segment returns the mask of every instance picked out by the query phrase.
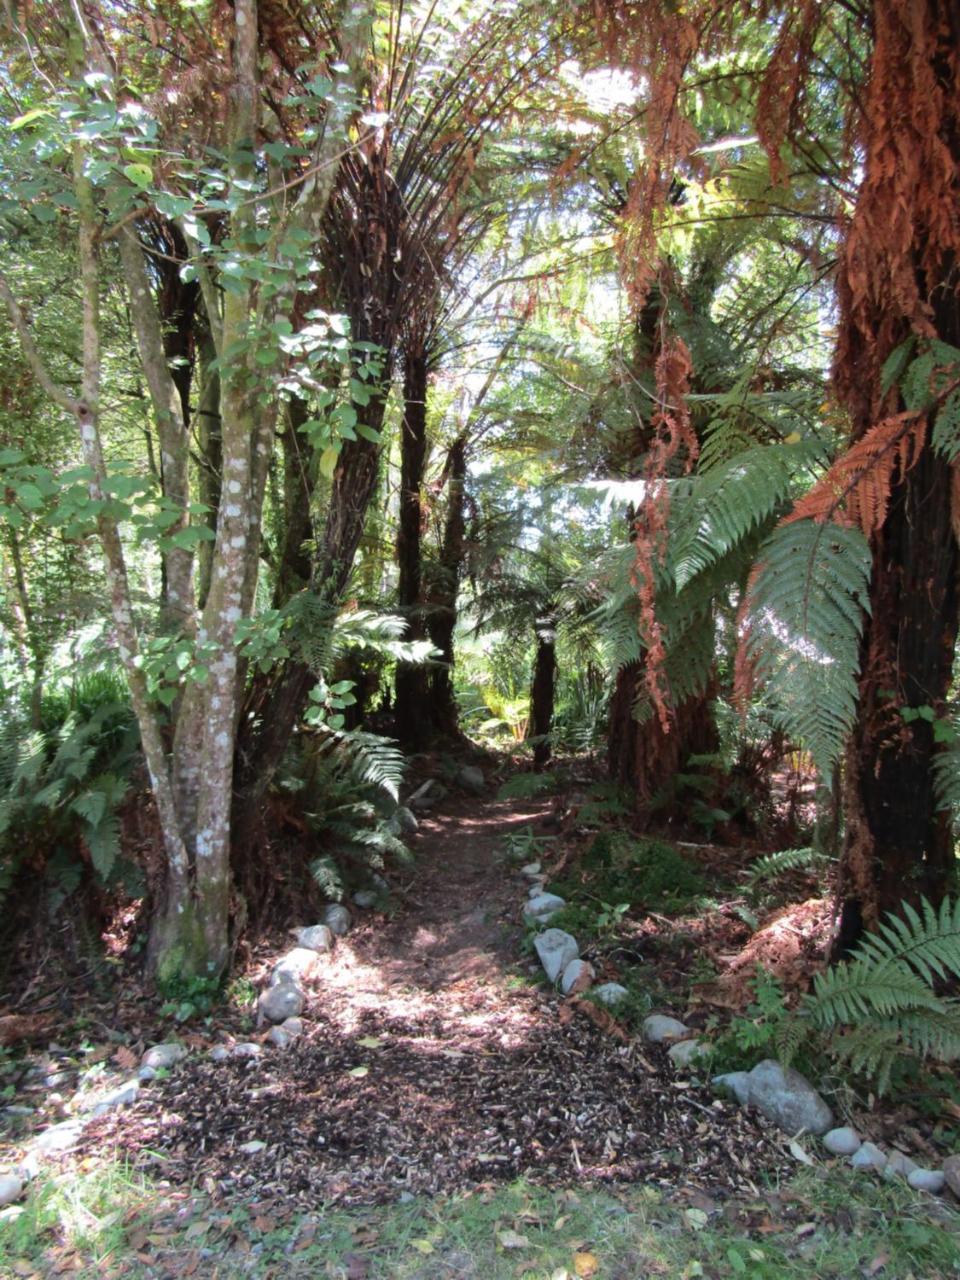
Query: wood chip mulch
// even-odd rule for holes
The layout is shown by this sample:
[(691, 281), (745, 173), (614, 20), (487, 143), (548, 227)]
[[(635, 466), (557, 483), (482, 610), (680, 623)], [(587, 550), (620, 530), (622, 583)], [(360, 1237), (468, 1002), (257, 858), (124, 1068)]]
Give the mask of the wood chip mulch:
[[(790, 1169), (784, 1137), (759, 1117), (718, 1099), (672, 1069), (659, 1049), (614, 1041), (582, 1018), (537, 1026), (519, 1048), (509, 1050), (493, 1037), (466, 1044), (447, 1038), (440, 1018), (388, 1019), (346, 1038), (320, 1018), (308, 1038), (282, 1054), (272, 1053), (257, 1061), (190, 1059), (170, 1079), (155, 1082), (134, 1109), (101, 1117), (86, 1130), (85, 1145), (92, 1148), (111, 1142), (138, 1162), (155, 1165), (173, 1182), (201, 1183), (222, 1193), (278, 1194), (314, 1206), (318, 1201), (351, 1205), (381, 1203), (408, 1194), (450, 1192), (523, 1177), (541, 1183), (644, 1181), (665, 1186), (690, 1183), (723, 1197), (744, 1190), (755, 1192), (758, 1179)], [(253, 1154), (239, 1149), (251, 1141), (267, 1144)], [(358, 1042), (371, 1037), (382, 1042), (374, 1048)]]

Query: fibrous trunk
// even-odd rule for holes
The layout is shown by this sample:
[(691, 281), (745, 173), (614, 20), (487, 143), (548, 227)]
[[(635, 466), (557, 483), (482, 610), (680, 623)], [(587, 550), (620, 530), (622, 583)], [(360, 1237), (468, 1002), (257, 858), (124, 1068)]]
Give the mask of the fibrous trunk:
[[(405, 361), (404, 392), (404, 413), (402, 422), (400, 500), (396, 549), (398, 572), (398, 606), (407, 623), (406, 640), (422, 640), (426, 633), (422, 612), (422, 527), (423, 517), (422, 484), (427, 451), (426, 430), (426, 401), (428, 385), (427, 361), (424, 352), (408, 352)], [(424, 666), (405, 663), (398, 663), (395, 684), (395, 724), (397, 737), (406, 748), (417, 749), (426, 744), (429, 727), (423, 713), (428, 693), (428, 673)]]
[(556, 632), (554, 619), (546, 617), (538, 620), (536, 631), (537, 640), (530, 700), (530, 716), (528, 737), (534, 741), (534, 767), (541, 770), (549, 761), (553, 752), (550, 737), (553, 718), (556, 680)]

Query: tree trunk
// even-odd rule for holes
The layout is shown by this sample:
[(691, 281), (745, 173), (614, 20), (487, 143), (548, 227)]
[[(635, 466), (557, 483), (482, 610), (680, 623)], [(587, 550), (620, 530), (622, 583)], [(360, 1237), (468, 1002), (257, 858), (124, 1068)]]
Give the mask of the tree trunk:
[(619, 671), (610, 708), (608, 734), (608, 769), (610, 777), (633, 794), (640, 816), (646, 816), (653, 799), (683, 767), (691, 755), (711, 754), (717, 750), (718, 734), (711, 708), (716, 691), (711, 687), (681, 703), (675, 710), (669, 732), (665, 733), (657, 715), (653, 714), (641, 722), (634, 717), (634, 706), (643, 685), (642, 663), (632, 663)]
[(466, 438), (460, 434), (450, 448), (447, 493), (448, 503), (440, 555), (434, 582), (428, 598), (430, 608), (427, 623), (430, 640), (440, 652), (438, 663), (429, 670), (429, 699), (425, 709), (434, 736), (454, 739), (459, 737), (459, 718), (453, 683), (454, 655), (454, 634), (457, 618), (457, 601), (465, 544), (466, 523), (465, 514)]
[[(838, 927), (833, 957), (841, 956), (886, 913), (924, 896), (937, 906), (949, 886), (954, 863), (950, 816), (937, 808), (933, 766), (940, 749), (928, 718), (903, 718), (900, 711), (925, 707), (936, 720), (944, 715), (958, 631), (957, 548), (951, 518), (955, 472), (930, 446), (932, 423), (928, 423), (924, 446), (916, 465), (893, 474), (887, 519), (871, 539), (873, 558), (869, 611), (862, 642), (857, 719), (847, 751), (844, 790), (845, 833), (838, 885)], [(851, 414), (854, 440), (903, 404), (897, 387), (884, 391), (881, 368), (891, 351), (912, 334), (960, 346), (957, 203), (960, 198), (960, 97), (957, 93), (960, 26), (954, 11), (933, 1), (878, 0), (873, 4), (871, 66), (864, 108), (864, 179), (848, 234), (839, 276), (841, 322), (836, 374), (838, 389)], [(893, 155), (910, 156), (910, 164), (890, 163)]]
[[(400, 501), (396, 551), (398, 570), (398, 606), (407, 623), (406, 640), (422, 640), (426, 634), (422, 610), (422, 526), (423, 518), (422, 485), (427, 452), (426, 430), (428, 378), (427, 358), (423, 352), (407, 352), (405, 362), (404, 391), (404, 414), (402, 423)], [(418, 750), (427, 744), (429, 725), (423, 714), (428, 697), (429, 675), (426, 667), (398, 662), (395, 683), (395, 734), (406, 749)]]
[(554, 710), (556, 674), (556, 641), (555, 618), (545, 617), (537, 620), (536, 636), (537, 641), (530, 701), (530, 714), (528, 738), (535, 739), (533, 757), (535, 769), (540, 771), (549, 761), (552, 754), (550, 735)]

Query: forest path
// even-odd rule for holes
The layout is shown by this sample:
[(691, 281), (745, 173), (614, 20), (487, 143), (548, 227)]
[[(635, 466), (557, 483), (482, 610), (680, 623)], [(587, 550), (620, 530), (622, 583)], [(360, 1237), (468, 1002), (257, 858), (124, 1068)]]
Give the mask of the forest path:
[(268, 1050), (256, 1059), (189, 1057), (129, 1112), (101, 1118), (87, 1131), (91, 1143), (112, 1142), (136, 1160), (157, 1164), (171, 1181), (217, 1188), (219, 1195), (273, 1196), (307, 1205), (383, 1203), (406, 1193), (436, 1194), (521, 1178), (557, 1187), (571, 1182), (626, 1181), (727, 1191), (751, 1186), (760, 1169), (782, 1170), (786, 1163), (780, 1139), (754, 1116), (678, 1079), (661, 1051), (631, 1037), (606, 1034), (552, 991), (524, 980), (521, 917), (528, 883), (501, 858), (505, 834), (543, 818), (550, 801), (503, 801), (452, 799), (442, 811), (423, 820), (411, 882), (399, 896), (403, 906), (393, 918), (369, 914), (340, 942), (307, 999), (305, 1034), (286, 1051)]
[(504, 836), (540, 822), (553, 805), (550, 799), (523, 801), (459, 797), (447, 803), (442, 812), (422, 818), (415, 844), (415, 861), (395, 914), (370, 921), (361, 913), (359, 926), (340, 942), (331, 965), (324, 971), (321, 999), (324, 1013), (348, 1035), (375, 1018), (411, 1017), (436, 1024), (436, 1039), (449, 1049), (490, 1035), (507, 1047), (517, 1045), (542, 1015), (533, 999), (518, 999), (518, 984), (509, 984), (509, 972), (519, 959), (522, 934), (520, 907), (529, 885), (504, 859)]

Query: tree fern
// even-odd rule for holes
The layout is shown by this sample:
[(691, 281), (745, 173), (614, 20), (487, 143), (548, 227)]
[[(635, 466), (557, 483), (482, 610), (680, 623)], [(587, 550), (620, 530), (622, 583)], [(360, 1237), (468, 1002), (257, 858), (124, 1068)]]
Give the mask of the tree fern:
[[(960, 1058), (960, 1000), (936, 994), (934, 980), (960, 976), (960, 900), (947, 900), (936, 910), (924, 900), (920, 912), (903, 903), (903, 916), (889, 915), (876, 931), (866, 937), (850, 958), (815, 978), (812, 992), (805, 996), (795, 1020), (801, 1031), (812, 1026), (826, 1038), (828, 1050), (871, 1079), (881, 1092), (888, 1086), (893, 1061), (901, 1054), (951, 1061)], [(802, 1037), (795, 1027), (785, 1048), (794, 1052)]]
[(825, 773), (838, 756), (855, 716), (859, 649), (864, 612), (867, 608), (871, 559), (869, 545), (859, 529), (805, 520), (779, 526), (763, 546), (761, 566), (753, 581), (749, 601), (748, 630), (743, 646), (765, 686), (777, 722), (788, 734), (805, 742), (819, 768)]
[(813, 868), (820, 868), (834, 861), (824, 854), (810, 847), (781, 850), (761, 857), (754, 861), (749, 869), (746, 880), (746, 887), (752, 893), (767, 882), (792, 871)]

